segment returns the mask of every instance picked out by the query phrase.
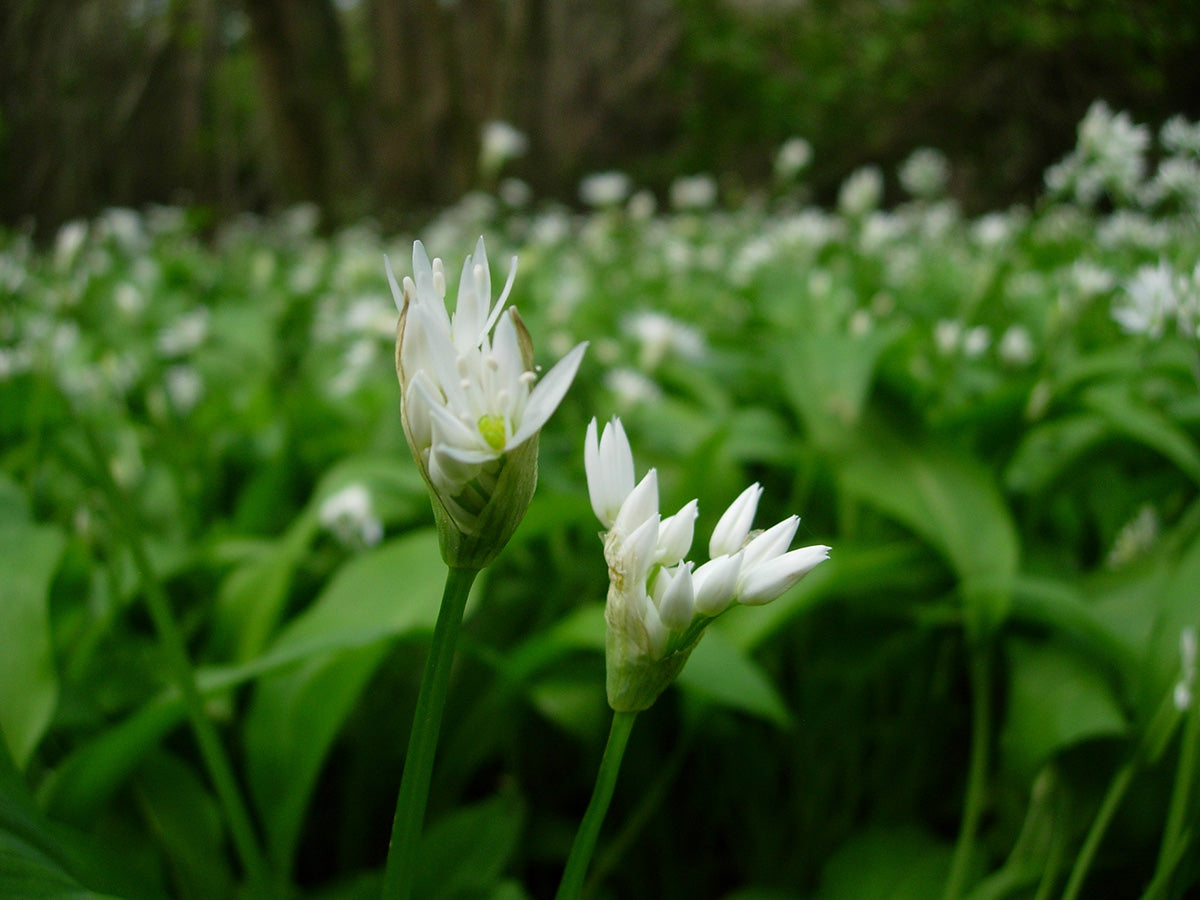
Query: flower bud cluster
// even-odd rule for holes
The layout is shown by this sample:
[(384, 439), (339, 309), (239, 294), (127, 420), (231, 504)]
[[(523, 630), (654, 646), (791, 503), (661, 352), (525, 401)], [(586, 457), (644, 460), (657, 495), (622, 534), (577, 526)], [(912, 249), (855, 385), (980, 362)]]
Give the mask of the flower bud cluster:
[(606, 610), (607, 689), (610, 706), (622, 712), (648, 708), (679, 672), (710, 622), (735, 604), (762, 605), (778, 597), (828, 556), (829, 548), (820, 544), (789, 551), (800, 520), (794, 515), (763, 531), (751, 531), (763, 488), (756, 483), (745, 490), (721, 516), (709, 540), (709, 560), (698, 567), (688, 559), (699, 505), (694, 499), (666, 519), (660, 515), (656, 469), (651, 469), (636, 485), (631, 447), (620, 421), (615, 418), (599, 434), (596, 420), (591, 421), (586, 434), (585, 465), (593, 510), (607, 530), (602, 537), (610, 579)]

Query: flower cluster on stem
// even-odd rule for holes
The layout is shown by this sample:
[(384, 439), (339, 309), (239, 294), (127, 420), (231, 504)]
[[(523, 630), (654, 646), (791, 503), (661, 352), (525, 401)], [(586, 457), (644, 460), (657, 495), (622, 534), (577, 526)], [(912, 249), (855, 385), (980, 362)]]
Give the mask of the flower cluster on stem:
[(678, 674), (710, 622), (735, 604), (761, 605), (777, 598), (828, 556), (829, 548), (823, 544), (789, 550), (800, 520), (794, 515), (763, 531), (751, 531), (762, 490), (757, 483), (747, 488), (721, 516), (709, 540), (709, 560), (698, 566), (689, 559), (699, 504), (694, 499), (666, 519), (660, 515), (656, 469), (651, 469), (636, 485), (631, 447), (619, 419), (614, 417), (601, 434), (594, 418), (588, 426), (585, 449), (585, 465), (592, 508), (606, 529), (602, 537), (610, 581), (606, 605), (607, 694), (610, 706), (616, 711), (638, 711), (648, 708)]
[(388, 279), (400, 316), (397, 328), (396, 367), (402, 393), (402, 423), (410, 448), (431, 492), (444, 558), (449, 566), (481, 569), (503, 548), (522, 518), (536, 486), (538, 434), (573, 382), (587, 344), (579, 343), (539, 380), (533, 364), (532, 340), (515, 308), (505, 306), (515, 277), (516, 257), (499, 298), (493, 304), (489, 265), (482, 237), (463, 265), (454, 314), (447, 312), (445, 271), (440, 258), (431, 260), (421, 242), (413, 243), (413, 277), (404, 277), (402, 289), (388, 263)]

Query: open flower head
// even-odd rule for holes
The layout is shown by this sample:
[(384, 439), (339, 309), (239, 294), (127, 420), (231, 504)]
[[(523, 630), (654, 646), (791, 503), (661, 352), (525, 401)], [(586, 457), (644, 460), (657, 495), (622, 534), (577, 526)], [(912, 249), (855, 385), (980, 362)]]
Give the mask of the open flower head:
[(615, 418), (600, 431), (594, 419), (588, 426), (585, 447), (585, 466), (593, 509), (606, 530), (602, 536), (610, 583), (606, 604), (606, 650), (607, 692), (610, 706), (617, 711), (638, 711), (648, 708), (677, 676), (710, 622), (735, 604), (762, 605), (776, 599), (828, 556), (829, 547), (820, 545), (788, 550), (800, 523), (795, 515), (763, 531), (751, 531), (763, 489), (757, 483), (747, 488), (721, 516), (709, 540), (709, 560), (699, 566), (688, 560), (699, 503), (690, 501), (674, 515), (662, 518), (659, 508), (657, 474), (653, 468), (636, 484), (631, 448), (620, 421)]
[(539, 379), (533, 363), (532, 341), (515, 308), (505, 306), (515, 277), (516, 257), (499, 298), (493, 302), (490, 271), (482, 237), (463, 266), (454, 313), (446, 310), (446, 278), (441, 259), (430, 259), (420, 241), (413, 243), (413, 277), (404, 277), (402, 288), (388, 263), (388, 278), (400, 316), (397, 327), (396, 366), (402, 393), (402, 420), (406, 438), (431, 492), (444, 560), (451, 566), (479, 568), (489, 563), (508, 541), (526, 511), (536, 485), (538, 434), (573, 382), (587, 343), (577, 345)]

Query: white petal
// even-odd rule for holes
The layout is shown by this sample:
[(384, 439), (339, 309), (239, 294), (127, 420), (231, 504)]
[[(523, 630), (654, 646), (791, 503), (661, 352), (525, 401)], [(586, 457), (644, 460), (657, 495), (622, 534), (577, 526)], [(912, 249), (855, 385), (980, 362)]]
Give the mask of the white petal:
[(670, 635), (669, 631), (662, 621), (658, 611), (648, 597), (643, 594), (641, 619), (646, 632), (649, 643), (649, 652), (652, 659), (661, 659), (665, 653)]
[(736, 553), (742, 546), (750, 530), (763, 488), (756, 482), (746, 489), (730, 506), (720, 518), (711, 536), (709, 548), (711, 558)]
[(739, 579), (737, 601), (745, 605), (761, 605), (772, 601), (791, 587), (818, 564), (828, 558), (830, 547), (815, 545), (792, 551), (755, 567)]
[[(651, 519), (658, 520), (658, 503), (657, 474), (655, 469), (650, 469), (642, 480), (624, 500), (612, 525), (612, 530), (619, 535), (630, 535), (645, 522)], [(654, 557), (657, 547), (657, 530), (655, 546), (651, 551), (651, 556)]]
[[(681, 566), (671, 574), (658, 602), (659, 616), (666, 627), (677, 632), (682, 632), (689, 626), (693, 618), (694, 598), (693, 581), (691, 569), (693, 564), (689, 562)], [(668, 575), (669, 570), (663, 568), (657, 577), (662, 578)]]
[(798, 516), (791, 516), (755, 537), (746, 545), (743, 563), (743, 571), (775, 558), (787, 551), (796, 532), (800, 520)]
[(617, 542), (615, 548), (616, 560), (608, 560), (622, 575), (626, 583), (626, 591), (632, 585), (643, 585), (653, 562), (658, 533), (659, 517), (654, 515), (643, 523), (624, 539), (620, 538), (621, 533), (614, 530), (610, 533)]
[(528, 390), (520, 380), (521, 375), (525, 372), (515, 325), (511, 316), (504, 316), (496, 326), (491, 355), (496, 365), (495, 376), (496, 389), (507, 391), (509, 400), (507, 414), (512, 416), (525, 402), (525, 395)]
[(684, 559), (690, 549), (694, 534), (694, 525), (698, 512), (698, 500), (692, 500), (676, 514), (663, 520), (660, 529), (657, 561), (664, 566), (672, 566)]
[(541, 429), (564, 397), (576, 374), (587, 346), (587, 342), (582, 342), (566, 354), (534, 387), (531, 393), (519, 427), (509, 443), (510, 448), (518, 446)]
[(600, 465), (606, 482), (611, 486), (612, 495), (619, 497), (616, 505), (617, 509), (635, 486), (635, 472), (631, 448), (620, 419), (614, 416), (604, 429), (599, 442)]
[(418, 450), (428, 448), (432, 442), (431, 422), (428, 402), (425, 398), (428, 394), (422, 394), (416, 387), (417, 382), (425, 377), (422, 372), (410, 384), (404, 395), (404, 411), (410, 434), (410, 438)]
[(480, 296), (477, 288), (482, 279), (476, 277), (475, 272), (477, 265), (470, 255), (465, 261), (460, 275), (459, 286), (454, 313), (451, 320), (451, 325), (454, 343), (458, 352), (465, 353), (479, 346), (485, 333), (483, 327), (487, 319), (490, 297)]
[(393, 269), (387, 256), (384, 256), (386, 274), (396, 307), (398, 312), (403, 312), (404, 302), (403, 293), (399, 286)]
[(444, 307), (444, 303), (441, 303), (434, 286), (432, 268), (429, 257), (421, 241), (414, 241), (413, 254), (413, 277), (417, 288), (418, 298), (423, 301), (427, 299)]
[(729, 556), (719, 556), (700, 566), (693, 575), (694, 602), (695, 612), (712, 618), (725, 610), (733, 600), (742, 559), (742, 552)]
[[(446, 443), (465, 448), (475, 448), (482, 449), (487, 446), (477, 428), (470, 427), (455, 416), (444, 405), (440, 404), (427, 386), (428, 378), (422, 377), (413, 381), (414, 387), (421, 395), (428, 408), (434, 429), (440, 431), (440, 437)], [(492, 457), (497, 455), (494, 451)]]

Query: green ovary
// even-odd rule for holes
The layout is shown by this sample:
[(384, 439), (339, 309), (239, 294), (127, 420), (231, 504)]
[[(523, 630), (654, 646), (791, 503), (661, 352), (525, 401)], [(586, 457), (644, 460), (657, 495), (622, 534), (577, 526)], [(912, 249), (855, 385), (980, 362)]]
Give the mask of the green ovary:
[(503, 450), (506, 439), (504, 418), (497, 416), (486, 414), (479, 418), (477, 425), (480, 433), (491, 447), (496, 450)]

